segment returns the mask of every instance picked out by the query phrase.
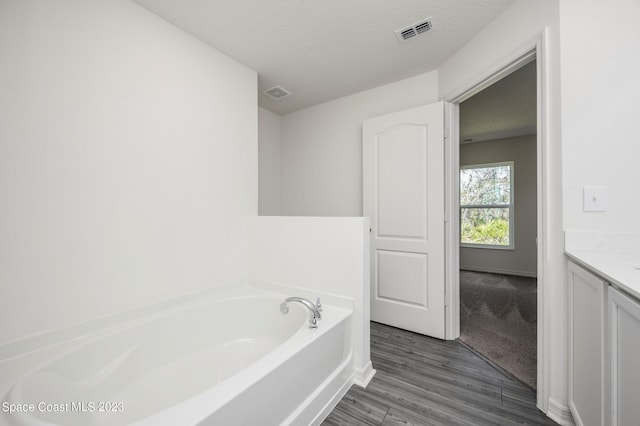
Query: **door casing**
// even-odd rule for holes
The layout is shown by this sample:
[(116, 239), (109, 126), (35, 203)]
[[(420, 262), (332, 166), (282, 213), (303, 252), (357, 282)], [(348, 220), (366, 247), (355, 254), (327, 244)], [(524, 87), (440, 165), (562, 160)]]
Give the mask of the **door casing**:
[(550, 372), (550, 302), (547, 298), (545, 273), (547, 269), (544, 255), (549, 233), (545, 213), (548, 209), (549, 200), (547, 163), (549, 164), (548, 133), (546, 115), (549, 98), (546, 69), (548, 52), (546, 47), (547, 29), (535, 38), (489, 69), (477, 79), (469, 82), (461, 89), (443, 98), (445, 102), (445, 260), (446, 339), (455, 339), (459, 337), (460, 331), (459, 249), (459, 140), (459, 104), (509, 74), (535, 59), (537, 63), (536, 77), (537, 81), (537, 257), (537, 278), (538, 282), (537, 303), (537, 406), (544, 412), (548, 411)]

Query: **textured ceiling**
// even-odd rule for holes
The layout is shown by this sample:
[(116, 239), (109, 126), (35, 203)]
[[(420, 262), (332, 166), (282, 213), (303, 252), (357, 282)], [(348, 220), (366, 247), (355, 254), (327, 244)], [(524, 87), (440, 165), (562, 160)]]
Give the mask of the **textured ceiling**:
[[(259, 93), (259, 105), (277, 113), (282, 114), (436, 69), (446, 60), (515, 0), (133, 0), (139, 4), (245, 65), (259, 72), (259, 92), (276, 85), (281, 85), (294, 94), (279, 101), (274, 101)], [(402, 44), (396, 37), (395, 31), (428, 17), (432, 18), (433, 30)]]
[(528, 64), (478, 93), (460, 104), (460, 143), (477, 142), (493, 139), (535, 134), (536, 130), (537, 105), (536, 100), (537, 93), (536, 84), (536, 61)]

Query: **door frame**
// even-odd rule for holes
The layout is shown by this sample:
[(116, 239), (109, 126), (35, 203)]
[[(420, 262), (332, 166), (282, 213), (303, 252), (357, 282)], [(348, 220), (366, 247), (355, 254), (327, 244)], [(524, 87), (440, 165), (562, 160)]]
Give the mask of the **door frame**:
[(460, 335), (459, 244), (459, 104), (487, 87), (533, 60), (537, 60), (536, 69), (537, 91), (537, 288), (537, 406), (544, 412), (548, 411), (550, 372), (550, 328), (551, 302), (548, 298), (546, 272), (549, 267), (544, 255), (548, 251), (547, 247), (550, 237), (547, 216), (549, 210), (550, 194), (548, 165), (552, 161), (549, 157), (548, 114), (550, 96), (547, 78), (548, 68), (547, 29), (526, 43), (457, 91), (442, 98), (446, 102), (445, 117), (445, 291), (446, 339), (456, 339)]

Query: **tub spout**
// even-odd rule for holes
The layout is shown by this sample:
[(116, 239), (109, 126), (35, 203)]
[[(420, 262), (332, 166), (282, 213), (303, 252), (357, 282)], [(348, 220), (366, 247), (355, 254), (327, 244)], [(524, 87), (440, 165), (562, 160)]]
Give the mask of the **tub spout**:
[(288, 303), (291, 302), (298, 302), (305, 306), (310, 311), (309, 326), (311, 328), (317, 328), (317, 320), (321, 319), (321, 315), (320, 312), (321, 308), (320, 299), (315, 304), (307, 299), (299, 297), (289, 297), (280, 305), (280, 309), (283, 314), (287, 314), (289, 310)]

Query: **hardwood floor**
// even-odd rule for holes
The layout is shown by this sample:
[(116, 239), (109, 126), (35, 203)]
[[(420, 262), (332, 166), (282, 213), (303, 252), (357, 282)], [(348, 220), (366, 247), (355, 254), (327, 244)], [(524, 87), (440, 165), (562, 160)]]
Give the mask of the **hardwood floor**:
[(517, 424), (548, 425), (556, 424), (536, 408), (534, 391), (500, 372), (457, 341), (443, 341), (372, 322), (371, 327), (371, 357), (373, 365), (377, 372), (366, 390), (354, 385), (323, 423), (322, 426), (393, 425), (513, 425)]

